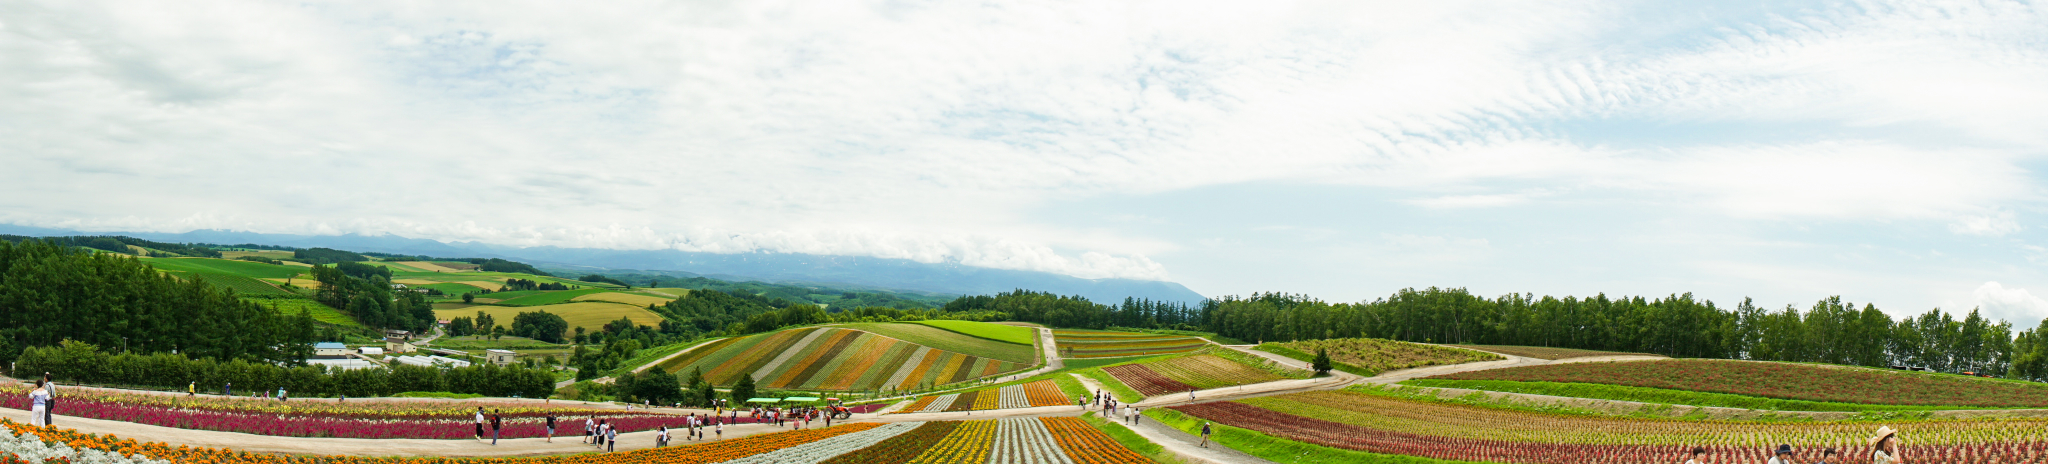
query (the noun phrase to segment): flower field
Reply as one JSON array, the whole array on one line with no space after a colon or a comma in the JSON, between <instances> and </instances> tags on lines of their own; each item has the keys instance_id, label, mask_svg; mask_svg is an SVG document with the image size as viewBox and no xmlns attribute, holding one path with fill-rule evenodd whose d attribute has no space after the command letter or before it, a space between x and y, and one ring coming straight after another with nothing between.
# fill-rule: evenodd
<instances>
[{"instance_id":1,"label":"flower field","mask_svg":"<svg viewBox=\"0 0 2048 464\"><path fill-rule=\"evenodd\" d=\"M24 457L91 456L98 460L73 459L65 462L151 463L182 464L211 463L244 464L450 464L454 463L591 464L638 463L677 464L879 464L883 463L1032 464L1125 464L1150 462L1075 417L1055 418L1018 418L987 421L943 422L911 422L891 424L856 423L744 437L728 440L624 452L526 458L444 458L432 457L376 458L336 456L287 456L245 453L211 448L194 448L81 433L61 428L36 428L0 419L0 448ZM52 455L53 445L63 445L71 455ZM0 453L0 463L9 454Z\"/></svg>"},{"instance_id":2,"label":"flower field","mask_svg":"<svg viewBox=\"0 0 2048 464\"><path fill-rule=\"evenodd\" d=\"M1365 376L1371 376L1388 371L1438 365L1448 365L1505 359L1493 354L1461 349L1380 339L1352 338L1346 339L1311 340L1288 342L1271 342L1259 345L1257 349L1304 361L1311 361L1318 349L1326 350L1339 370Z\"/></svg>"},{"instance_id":3,"label":"flower field","mask_svg":"<svg viewBox=\"0 0 2048 464\"><path fill-rule=\"evenodd\" d=\"M1054 331L1055 342L1058 346L1061 356L1069 358L1096 358L1137 356L1179 353L1193 351L1207 346L1209 342L1197 337L1140 333L1061 329Z\"/></svg>"},{"instance_id":4,"label":"flower field","mask_svg":"<svg viewBox=\"0 0 2048 464\"><path fill-rule=\"evenodd\" d=\"M668 372L680 372L702 367L708 380L718 385L729 385L743 375L753 375L761 388L846 391L863 390L898 390L960 382L1026 369L1029 365L937 349L860 330L809 327L721 340L691 350L659 366ZM877 370L873 366L891 366Z\"/></svg>"},{"instance_id":5,"label":"flower field","mask_svg":"<svg viewBox=\"0 0 2048 464\"><path fill-rule=\"evenodd\" d=\"M624 432L653 429L665 425L673 427L686 422L677 416L582 408L535 408L526 403L501 404L424 402L378 403L285 402L214 397L182 397L171 395L109 394L85 390L68 392L59 413L68 416L120 421L176 428L299 437L460 439L473 437L473 409L478 406L499 411L504 417L503 438L544 437L544 417L552 414L562 419L594 416L610 422ZM29 400L17 391L0 394L0 407L27 410Z\"/></svg>"},{"instance_id":6,"label":"flower field","mask_svg":"<svg viewBox=\"0 0 2048 464\"><path fill-rule=\"evenodd\" d=\"M1286 379L1279 375L1220 356L1209 354L1202 354L1107 367L1103 370L1141 393L1150 396L1166 393L1269 382Z\"/></svg>"},{"instance_id":7,"label":"flower field","mask_svg":"<svg viewBox=\"0 0 2048 464\"><path fill-rule=\"evenodd\" d=\"M1545 360L1557 360L1583 357L1604 356L1661 356L1653 354L1601 351L1564 348L1520 346L1491 345L1444 345L1453 347L1470 349Z\"/></svg>"},{"instance_id":8,"label":"flower field","mask_svg":"<svg viewBox=\"0 0 2048 464\"><path fill-rule=\"evenodd\" d=\"M923 397L895 413L913 413L975 411L1032 407L1070 405L1072 400L1067 399L1053 380L1042 380L1016 385L1010 385L992 389Z\"/></svg>"},{"instance_id":9,"label":"flower field","mask_svg":"<svg viewBox=\"0 0 2048 464\"><path fill-rule=\"evenodd\" d=\"M778 450L796 447L877 428L878 424L854 423L819 429L809 429L745 437L705 443L613 453L525 458L449 458L427 457L383 458L337 456L289 456L249 453L213 448L198 448L83 433L54 427L38 428L0 419L0 426L7 433L36 436L43 442L63 445L74 450L91 450L133 457L139 455L173 464L476 464L503 463L540 464L616 464L639 463L672 464L706 464L725 463Z\"/></svg>"},{"instance_id":10,"label":"flower field","mask_svg":"<svg viewBox=\"0 0 2048 464\"><path fill-rule=\"evenodd\" d=\"M1289 440L1358 451L1467 461L1549 463L1684 462L1683 452L1697 445L1709 449L1711 462L1763 462L1766 447L1786 442L1802 449L1834 447L1850 456L1870 455L1864 441L1879 425L1869 422L1726 422L1564 415L1410 400L1362 391L1302 393L1237 401L1171 407L1196 417ZM1905 455L1917 462L2044 462L2048 454L2048 420L1926 421L1885 423L1900 430Z\"/></svg>"},{"instance_id":11,"label":"flower field","mask_svg":"<svg viewBox=\"0 0 2048 464\"><path fill-rule=\"evenodd\" d=\"M2009 408L2048 408L2048 385L1984 379L1940 374L1914 373L1848 367L1782 363L1711 360L1659 360L1630 362L1559 364L1476 371L1432 377L1436 379L1591 383L1743 395L1782 399L1869 404Z\"/></svg>"},{"instance_id":12,"label":"flower field","mask_svg":"<svg viewBox=\"0 0 2048 464\"><path fill-rule=\"evenodd\" d=\"M1166 377L1139 364L1127 364L1102 368L1104 371L1141 394L1148 397L1172 393L1191 391L1197 389L1191 386Z\"/></svg>"}]
</instances>

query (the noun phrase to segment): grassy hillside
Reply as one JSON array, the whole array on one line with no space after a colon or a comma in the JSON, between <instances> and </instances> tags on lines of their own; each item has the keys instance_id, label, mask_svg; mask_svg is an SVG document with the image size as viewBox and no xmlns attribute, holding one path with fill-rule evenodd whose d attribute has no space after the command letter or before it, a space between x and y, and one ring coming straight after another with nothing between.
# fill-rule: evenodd
<instances>
[{"instance_id":1,"label":"grassy hillside","mask_svg":"<svg viewBox=\"0 0 2048 464\"><path fill-rule=\"evenodd\" d=\"M502 324L509 324L518 313L544 310L561 316L567 321L571 331L578 326L593 330L622 317L630 318L638 325L657 326L662 319L659 315L637 306L603 302L572 302L559 304L525 307L485 306L481 305L455 309L435 309L437 319L451 319L457 317L474 317L478 311L484 311Z\"/></svg>"},{"instance_id":2,"label":"grassy hillside","mask_svg":"<svg viewBox=\"0 0 2048 464\"><path fill-rule=\"evenodd\" d=\"M601 301L644 306L651 304L662 305L674 300L673 298L636 293L607 291L607 292L592 293L574 297L571 301Z\"/></svg>"},{"instance_id":3,"label":"grassy hillside","mask_svg":"<svg viewBox=\"0 0 2048 464\"><path fill-rule=\"evenodd\" d=\"M308 299L258 299L253 301L264 306L276 308L284 314L294 315L302 311L308 312L317 321L344 327L363 327L360 323L340 311Z\"/></svg>"},{"instance_id":4,"label":"grassy hillside","mask_svg":"<svg viewBox=\"0 0 2048 464\"><path fill-rule=\"evenodd\" d=\"M926 325L907 323L854 323L834 326L873 332L889 337L942 350L960 353L969 353L1014 363L1030 365L1037 363L1039 356L1033 345L1002 342L989 339L970 336L961 333Z\"/></svg>"},{"instance_id":5,"label":"grassy hillside","mask_svg":"<svg viewBox=\"0 0 2048 464\"><path fill-rule=\"evenodd\" d=\"M1429 378L1440 380L1469 380L1598 384L1728 394L1803 401L1914 406L1956 406L2002 408L2018 407L2035 408L2048 407L2048 384L1976 378L1953 375L1894 371L1844 366L1766 362L1690 359L1626 362L1600 362L1545 365L1467 372Z\"/></svg>"},{"instance_id":6,"label":"grassy hillside","mask_svg":"<svg viewBox=\"0 0 2048 464\"><path fill-rule=\"evenodd\" d=\"M928 320L915 323L939 328L971 336L1009 343L1028 345L1034 345L1038 338L1036 330L1030 328L982 322L949 320Z\"/></svg>"},{"instance_id":7,"label":"grassy hillside","mask_svg":"<svg viewBox=\"0 0 2048 464\"><path fill-rule=\"evenodd\" d=\"M860 391L869 390L905 390L960 382L1027 369L1030 365L970 355L883 336L868 331L829 326L799 328L721 340L689 351L659 366L670 373L702 368L710 381L721 386L730 385L743 375L752 375L761 388L797 390ZM912 326L911 332L938 329L912 324L871 324ZM954 334L958 338L972 338Z\"/></svg>"},{"instance_id":8,"label":"grassy hillside","mask_svg":"<svg viewBox=\"0 0 2048 464\"><path fill-rule=\"evenodd\" d=\"M578 297L608 291L604 289L577 289L579 290L556 291L544 291L508 299L499 294L493 294L493 298L500 298L497 304L511 306L537 306L559 304L571 301Z\"/></svg>"},{"instance_id":9,"label":"grassy hillside","mask_svg":"<svg viewBox=\"0 0 2048 464\"><path fill-rule=\"evenodd\" d=\"M295 276L305 272L306 268L283 265L273 265L249 261L205 258L140 258L142 262L161 270L183 272L198 274L225 275L264 278L285 278Z\"/></svg>"}]
</instances>

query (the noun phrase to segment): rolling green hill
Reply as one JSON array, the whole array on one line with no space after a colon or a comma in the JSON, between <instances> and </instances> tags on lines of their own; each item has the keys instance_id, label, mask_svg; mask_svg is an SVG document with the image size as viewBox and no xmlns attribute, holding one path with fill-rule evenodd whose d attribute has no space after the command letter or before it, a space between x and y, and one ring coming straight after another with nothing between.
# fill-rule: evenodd
<instances>
[{"instance_id":1,"label":"rolling green hill","mask_svg":"<svg viewBox=\"0 0 2048 464\"><path fill-rule=\"evenodd\" d=\"M286 278L304 273L306 268L284 265L273 265L249 261L206 258L139 258L142 262L161 270L193 273L198 274L225 275L261 278Z\"/></svg>"}]
</instances>

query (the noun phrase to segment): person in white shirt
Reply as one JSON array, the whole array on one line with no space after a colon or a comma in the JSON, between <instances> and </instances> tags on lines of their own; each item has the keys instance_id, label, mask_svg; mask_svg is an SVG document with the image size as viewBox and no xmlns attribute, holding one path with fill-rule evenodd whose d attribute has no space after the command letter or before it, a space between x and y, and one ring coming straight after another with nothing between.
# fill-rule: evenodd
<instances>
[{"instance_id":1,"label":"person in white shirt","mask_svg":"<svg viewBox=\"0 0 2048 464\"><path fill-rule=\"evenodd\" d=\"M665 447L669 439L669 432L665 425L659 429L656 437L657 439L656 447Z\"/></svg>"},{"instance_id":2,"label":"person in white shirt","mask_svg":"<svg viewBox=\"0 0 2048 464\"><path fill-rule=\"evenodd\" d=\"M1691 450L1690 457L1685 464L1704 464L1700 457L1706 453L1706 449L1703 447L1696 447Z\"/></svg>"},{"instance_id":3,"label":"person in white shirt","mask_svg":"<svg viewBox=\"0 0 2048 464\"><path fill-rule=\"evenodd\" d=\"M595 429L594 415L586 418L584 433L583 443L587 444L592 443L593 436Z\"/></svg>"},{"instance_id":4,"label":"person in white shirt","mask_svg":"<svg viewBox=\"0 0 2048 464\"><path fill-rule=\"evenodd\" d=\"M32 404L30 421L30 425L38 427L48 425L46 418L50 396L45 383L38 381L35 389L31 391L29 395Z\"/></svg>"}]
</instances>

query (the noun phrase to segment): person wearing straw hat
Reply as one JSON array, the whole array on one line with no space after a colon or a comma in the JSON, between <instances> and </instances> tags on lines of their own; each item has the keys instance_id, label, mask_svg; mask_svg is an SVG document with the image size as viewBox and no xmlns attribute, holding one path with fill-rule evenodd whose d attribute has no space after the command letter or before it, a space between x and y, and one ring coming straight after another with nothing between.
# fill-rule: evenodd
<instances>
[{"instance_id":1,"label":"person wearing straw hat","mask_svg":"<svg viewBox=\"0 0 2048 464\"><path fill-rule=\"evenodd\" d=\"M1897 448L1896 431L1886 426L1881 426L1876 433L1869 441L1873 449L1873 464L1896 464L1904 462Z\"/></svg>"},{"instance_id":2,"label":"person wearing straw hat","mask_svg":"<svg viewBox=\"0 0 2048 464\"><path fill-rule=\"evenodd\" d=\"M1796 464L1796 460L1794 457L1792 447L1788 444L1780 444L1777 448L1773 458L1768 460L1768 464Z\"/></svg>"}]
</instances>

